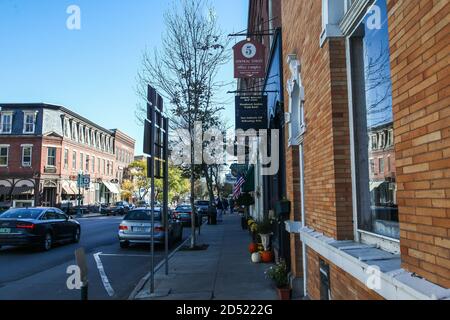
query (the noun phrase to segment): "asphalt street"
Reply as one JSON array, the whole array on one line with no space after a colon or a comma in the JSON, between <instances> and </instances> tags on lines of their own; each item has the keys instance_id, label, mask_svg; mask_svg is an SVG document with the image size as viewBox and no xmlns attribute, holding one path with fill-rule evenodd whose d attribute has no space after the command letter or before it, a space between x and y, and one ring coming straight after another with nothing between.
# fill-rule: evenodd
<instances>
[{"instance_id":1,"label":"asphalt street","mask_svg":"<svg viewBox=\"0 0 450 320\"><path fill-rule=\"evenodd\" d=\"M74 253L79 247L84 247L87 256L90 300L118 300L127 299L129 295L142 278L150 271L151 259L149 245L133 246L127 249L120 249L117 237L118 227L121 221L121 217L101 217L77 220L81 223L82 231L80 244L56 245L50 252L39 252L34 249L6 247L0 249L0 300L75 300L80 299L81 294L79 290L69 290L67 286L67 267L76 264ZM157 245L155 257L155 266L164 259L164 248ZM189 234L189 230L185 227L184 234L184 240ZM175 249L179 243L172 246L171 250Z\"/></svg>"}]
</instances>

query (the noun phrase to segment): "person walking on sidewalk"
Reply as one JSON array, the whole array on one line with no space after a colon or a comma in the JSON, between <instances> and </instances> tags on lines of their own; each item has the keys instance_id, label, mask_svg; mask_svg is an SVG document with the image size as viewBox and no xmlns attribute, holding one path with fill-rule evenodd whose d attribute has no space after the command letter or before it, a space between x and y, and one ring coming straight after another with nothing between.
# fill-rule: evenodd
<instances>
[{"instance_id":1,"label":"person walking on sidewalk","mask_svg":"<svg viewBox=\"0 0 450 320\"><path fill-rule=\"evenodd\" d=\"M223 221L222 219L223 209L224 209L222 201L221 202L220 196L217 201L217 220L218 222L222 222Z\"/></svg>"}]
</instances>

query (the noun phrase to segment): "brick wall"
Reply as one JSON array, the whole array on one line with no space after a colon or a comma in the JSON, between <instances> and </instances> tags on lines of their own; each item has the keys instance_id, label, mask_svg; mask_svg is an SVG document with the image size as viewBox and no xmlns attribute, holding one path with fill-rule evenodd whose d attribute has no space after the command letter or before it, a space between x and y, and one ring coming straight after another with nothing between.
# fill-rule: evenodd
<instances>
[{"instance_id":1,"label":"brick wall","mask_svg":"<svg viewBox=\"0 0 450 320\"><path fill-rule=\"evenodd\" d=\"M9 145L9 152L8 167L0 167L0 177L8 178L19 177L33 177L34 174L40 172L41 156L41 152L42 138L28 137L19 138L9 137L0 137L0 145ZM21 144L33 145L32 158L32 166L28 168L22 168L22 149Z\"/></svg>"},{"instance_id":2,"label":"brick wall","mask_svg":"<svg viewBox=\"0 0 450 320\"><path fill-rule=\"evenodd\" d=\"M428 280L446 287L450 287L450 90L449 64L450 40L448 36L450 32L449 18L450 2L443 0L414 0L410 1L388 0L393 92L393 102L397 174L398 178L398 201L400 213L401 248L403 267L424 277Z\"/></svg>"},{"instance_id":3,"label":"brick wall","mask_svg":"<svg viewBox=\"0 0 450 320\"><path fill-rule=\"evenodd\" d=\"M305 202L307 225L336 239L340 240L353 238L351 183L347 88L345 61L345 48L343 40L333 40L325 43L324 47L320 49L319 42L321 31L321 2L305 0L282 0L283 39L283 56L290 54L296 54L302 65L302 81L305 88L305 115L307 130L304 143L305 157ZM285 66L284 82L289 76L289 68ZM287 172L294 172L287 162ZM287 92L284 100L288 101ZM292 151L288 149L288 157ZM288 103L285 110L288 111Z\"/></svg>"},{"instance_id":4,"label":"brick wall","mask_svg":"<svg viewBox=\"0 0 450 320\"><path fill-rule=\"evenodd\" d=\"M330 267L330 278L331 298L334 300L383 300L383 298L379 295L365 286L358 280L351 276L343 270L330 263L325 259L324 259L314 251L310 249L307 249L308 277L308 284L307 282L309 297L314 300L320 300L320 272L319 261L321 259L328 263Z\"/></svg>"}]
</instances>

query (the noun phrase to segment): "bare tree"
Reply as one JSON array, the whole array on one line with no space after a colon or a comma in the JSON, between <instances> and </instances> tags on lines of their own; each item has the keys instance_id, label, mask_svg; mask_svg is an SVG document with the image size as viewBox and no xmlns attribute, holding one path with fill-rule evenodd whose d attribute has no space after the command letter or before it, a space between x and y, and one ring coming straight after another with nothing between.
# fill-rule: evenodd
<instances>
[{"instance_id":1,"label":"bare tree","mask_svg":"<svg viewBox=\"0 0 450 320\"><path fill-rule=\"evenodd\" d=\"M214 100L215 94L223 85L215 79L220 68L230 60L229 41L220 29L214 11L205 0L181 0L173 3L172 8L164 14L166 30L162 40L162 48L156 50L151 54L147 52L143 55L142 69L138 76L138 91L141 96L146 99L146 86L151 83L170 104L171 122L171 129L188 128L190 137L190 149L191 153L190 176L191 191L190 200L193 211L192 227L191 248L196 247L195 223L196 211L194 203L196 165L194 164L195 152L195 137L194 124L198 121L206 121L210 124L221 109ZM138 110L138 116L145 110Z\"/></svg>"}]
</instances>

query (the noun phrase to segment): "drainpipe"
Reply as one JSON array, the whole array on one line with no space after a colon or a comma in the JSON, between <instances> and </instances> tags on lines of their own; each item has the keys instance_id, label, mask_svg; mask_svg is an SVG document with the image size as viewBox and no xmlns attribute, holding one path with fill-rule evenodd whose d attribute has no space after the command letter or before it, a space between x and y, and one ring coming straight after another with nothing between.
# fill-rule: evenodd
<instances>
[{"instance_id":1,"label":"drainpipe","mask_svg":"<svg viewBox=\"0 0 450 320\"><path fill-rule=\"evenodd\" d=\"M303 142L301 142L299 147L300 151L300 182L301 204L301 224L303 229L306 225L305 216L305 195L304 190L305 192L304 175L304 155ZM304 296L306 297L308 293L307 288L307 266L306 245L302 240L302 256L303 272L303 276Z\"/></svg>"}]
</instances>

